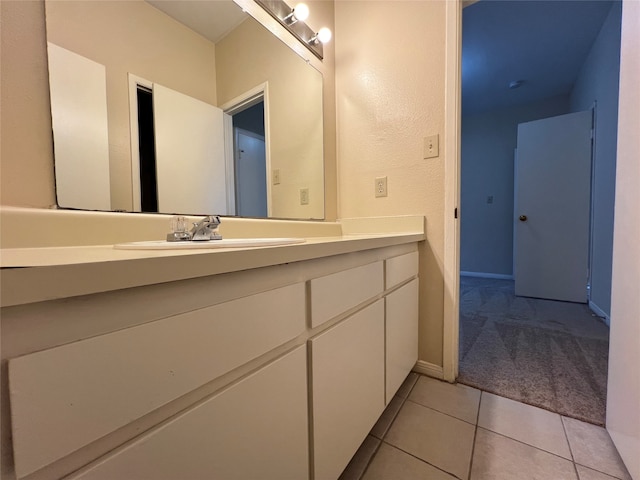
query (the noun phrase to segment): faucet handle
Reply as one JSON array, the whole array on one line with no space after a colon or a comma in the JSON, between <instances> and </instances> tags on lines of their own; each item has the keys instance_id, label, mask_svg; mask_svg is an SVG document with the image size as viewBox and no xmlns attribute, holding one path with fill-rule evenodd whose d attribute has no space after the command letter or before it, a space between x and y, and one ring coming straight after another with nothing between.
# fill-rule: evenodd
<instances>
[{"instance_id":1,"label":"faucet handle","mask_svg":"<svg viewBox=\"0 0 640 480\"><path fill-rule=\"evenodd\" d=\"M186 241L191 240L191 234L187 230L187 222L185 216L174 216L171 220L170 225L171 229L171 233L167 234L167 241L171 242Z\"/></svg>"},{"instance_id":2,"label":"faucet handle","mask_svg":"<svg viewBox=\"0 0 640 480\"><path fill-rule=\"evenodd\" d=\"M171 220L171 226L172 232L176 233L185 232L187 231L187 222L185 217L183 216L174 216Z\"/></svg>"}]
</instances>

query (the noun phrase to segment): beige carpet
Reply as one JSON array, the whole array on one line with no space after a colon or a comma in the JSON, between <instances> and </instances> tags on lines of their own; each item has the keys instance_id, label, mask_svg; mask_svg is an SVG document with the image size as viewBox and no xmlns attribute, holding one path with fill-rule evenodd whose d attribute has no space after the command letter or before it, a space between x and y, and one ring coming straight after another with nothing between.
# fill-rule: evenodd
<instances>
[{"instance_id":1,"label":"beige carpet","mask_svg":"<svg viewBox=\"0 0 640 480\"><path fill-rule=\"evenodd\" d=\"M604 425L605 416L609 328L583 304L534 299L514 296L514 281L461 277L460 310L460 362L458 382L598 425Z\"/></svg>"}]
</instances>

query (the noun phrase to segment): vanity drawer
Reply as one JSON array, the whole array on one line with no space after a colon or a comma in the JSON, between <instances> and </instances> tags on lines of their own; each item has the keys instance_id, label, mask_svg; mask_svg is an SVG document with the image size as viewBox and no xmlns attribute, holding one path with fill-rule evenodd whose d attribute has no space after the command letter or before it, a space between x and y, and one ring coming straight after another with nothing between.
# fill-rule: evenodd
<instances>
[{"instance_id":1,"label":"vanity drawer","mask_svg":"<svg viewBox=\"0 0 640 480\"><path fill-rule=\"evenodd\" d=\"M386 259L385 287L387 290L418 274L418 252L417 251Z\"/></svg>"},{"instance_id":2,"label":"vanity drawer","mask_svg":"<svg viewBox=\"0 0 640 480\"><path fill-rule=\"evenodd\" d=\"M214 479L235 480L303 480L308 478L308 432L306 362L306 346L301 346L290 353L268 365L236 384L175 418L125 447L114 455L99 462L71 479L76 480L108 480L119 479L190 480Z\"/></svg>"},{"instance_id":3,"label":"vanity drawer","mask_svg":"<svg viewBox=\"0 0 640 480\"><path fill-rule=\"evenodd\" d=\"M127 329L9 360L9 376L15 467L19 477L35 471L91 442L96 440L294 338L305 330L305 285L300 283L144 324Z\"/></svg>"},{"instance_id":4,"label":"vanity drawer","mask_svg":"<svg viewBox=\"0 0 640 480\"><path fill-rule=\"evenodd\" d=\"M311 280L311 328L315 327L383 292L383 265L381 260L370 264L321 277Z\"/></svg>"}]
</instances>

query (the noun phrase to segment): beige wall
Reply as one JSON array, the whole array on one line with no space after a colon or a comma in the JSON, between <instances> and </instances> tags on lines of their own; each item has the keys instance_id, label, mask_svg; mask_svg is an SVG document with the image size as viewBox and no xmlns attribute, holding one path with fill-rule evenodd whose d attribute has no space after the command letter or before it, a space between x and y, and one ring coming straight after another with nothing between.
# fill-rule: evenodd
<instances>
[{"instance_id":1,"label":"beige wall","mask_svg":"<svg viewBox=\"0 0 640 480\"><path fill-rule=\"evenodd\" d=\"M132 210L130 122L128 72L135 75L211 104L216 105L215 60L215 45L144 1L57 1L46 3L47 37L49 41L106 66L108 110L111 193L112 209Z\"/></svg>"},{"instance_id":2,"label":"beige wall","mask_svg":"<svg viewBox=\"0 0 640 480\"><path fill-rule=\"evenodd\" d=\"M0 204L33 207L48 207L55 204L55 193L53 169L53 151L46 51L44 5L43 1L0 1L0 85Z\"/></svg>"},{"instance_id":3,"label":"beige wall","mask_svg":"<svg viewBox=\"0 0 640 480\"><path fill-rule=\"evenodd\" d=\"M640 136L640 114L638 110L640 103L640 55L640 3L630 0L623 2L621 47L616 186L610 343L607 403L607 428L631 475L635 480L640 480L640 370L640 300L638 293L640 282L640 215L637 210L640 203Z\"/></svg>"},{"instance_id":4,"label":"beige wall","mask_svg":"<svg viewBox=\"0 0 640 480\"><path fill-rule=\"evenodd\" d=\"M427 216L427 241L420 246L420 360L442 366L443 304L444 289L443 270L444 242L444 183L445 21L445 1L338 1L336 5L336 66L339 216L347 217L412 214L422 214ZM433 134L440 134L440 154L439 158L423 159L423 137ZM379 176L388 176L388 198L374 198L374 179Z\"/></svg>"},{"instance_id":5,"label":"beige wall","mask_svg":"<svg viewBox=\"0 0 640 480\"><path fill-rule=\"evenodd\" d=\"M324 218L324 208L322 106L322 75L255 20L249 18L216 44L216 59L218 94L218 105L224 105L241 95L268 81L267 99L269 123L268 128L271 170L278 169L280 173L280 184L271 186L271 216L278 218ZM301 188L309 188L309 205L300 205L299 192ZM248 53L241 56L236 55L239 50Z\"/></svg>"}]
</instances>

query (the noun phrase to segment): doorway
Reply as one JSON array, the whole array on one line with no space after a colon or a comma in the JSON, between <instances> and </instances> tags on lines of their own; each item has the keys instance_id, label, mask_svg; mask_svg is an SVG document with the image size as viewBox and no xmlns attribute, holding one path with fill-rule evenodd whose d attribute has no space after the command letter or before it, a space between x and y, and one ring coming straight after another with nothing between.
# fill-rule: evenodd
<instances>
[{"instance_id":1,"label":"doorway","mask_svg":"<svg viewBox=\"0 0 640 480\"><path fill-rule=\"evenodd\" d=\"M602 233L612 236L613 190L611 171L615 172L615 144L617 113L617 82L619 67L601 64L619 56L620 5L615 3L559 2L491 2L482 0L464 8L462 73L461 206L460 271L465 275L460 278L459 380L463 380L474 351L486 353L484 390L491 391L507 381L519 380L519 400L535 404L532 393L523 387L544 377L552 396L565 398L559 391L564 388L563 379L572 379L576 371L585 374L576 398L588 398L594 388L600 389L601 412L604 416L607 349L603 334L607 328L586 306L561 304L560 312L552 313L550 302L515 296L513 281L513 226L517 219L513 204L513 155L518 123L589 109L597 100L600 114L607 102L608 122L598 121L594 166L595 184L600 192L606 191L606 195L594 200L601 210L609 212L610 218L602 215L594 220L600 240L591 237L592 244L600 242L600 249L594 249L594 257L603 258L608 256L609 270L600 268L599 277L610 280L611 244L608 249L602 244ZM519 31L532 31L536 16L557 19L566 14L573 25L578 17L589 24L575 29L583 38L589 30L592 35L578 62L575 56L563 61L567 64L577 62L575 80L568 91L527 99L527 88L542 84L541 79L504 76L501 84L503 99L520 101L468 112L469 96L465 96L465 84L483 85L481 77L471 78L486 66L477 59L508 58L520 58L536 72L544 71L536 59L516 51L505 55L505 49L526 44L517 37ZM508 8L532 8L537 6L552 6L567 10L553 14L529 12L510 20L510 37L495 51L483 52L474 47L475 57L465 58L469 12L495 9L502 18L509 18ZM537 362L545 356L550 361L557 352L570 352L573 344L581 349L601 352L596 359L580 359L578 355L569 355L567 367L553 370L550 375L539 375L539 379L522 377L523 367L517 363L522 359L522 344L530 346ZM533 41L533 50L540 52L546 43L565 46L567 52L575 40L560 41L554 32L547 31L545 36ZM487 11L482 11L480 28L487 28L483 35L488 36L500 30ZM608 73L609 92L598 91L586 77ZM543 313L542 320L551 330L543 335L532 327L536 313ZM600 284L601 301L608 310L607 289ZM503 375L499 368L503 363L519 366ZM578 14L569 9L583 7L591 11ZM502 72L492 70L493 85ZM477 180L475 189L469 189L469 178ZM481 329L490 325L493 330L490 335ZM527 25L517 25L517 18L525 19ZM562 76L558 66L551 74ZM480 100L485 101L492 96L486 93ZM573 312L569 306L579 307L580 312ZM561 322L569 318L572 322L570 326ZM594 303L590 302L592 309L599 313ZM505 132L512 136L505 142ZM544 183L537 188L544 191ZM604 380L598 376L604 371Z\"/></svg>"},{"instance_id":2,"label":"doorway","mask_svg":"<svg viewBox=\"0 0 640 480\"><path fill-rule=\"evenodd\" d=\"M234 138L233 146L236 215L244 217L256 217L263 218L268 216L267 193L266 154L264 108L264 101L260 100L259 102L232 115Z\"/></svg>"},{"instance_id":3,"label":"doorway","mask_svg":"<svg viewBox=\"0 0 640 480\"><path fill-rule=\"evenodd\" d=\"M271 200L272 184L277 184L271 173L269 149L269 100L268 83L264 83L225 103L222 108L225 114L225 142L227 146L226 156L227 206L237 216L264 218L272 217L272 204Z\"/></svg>"}]
</instances>

